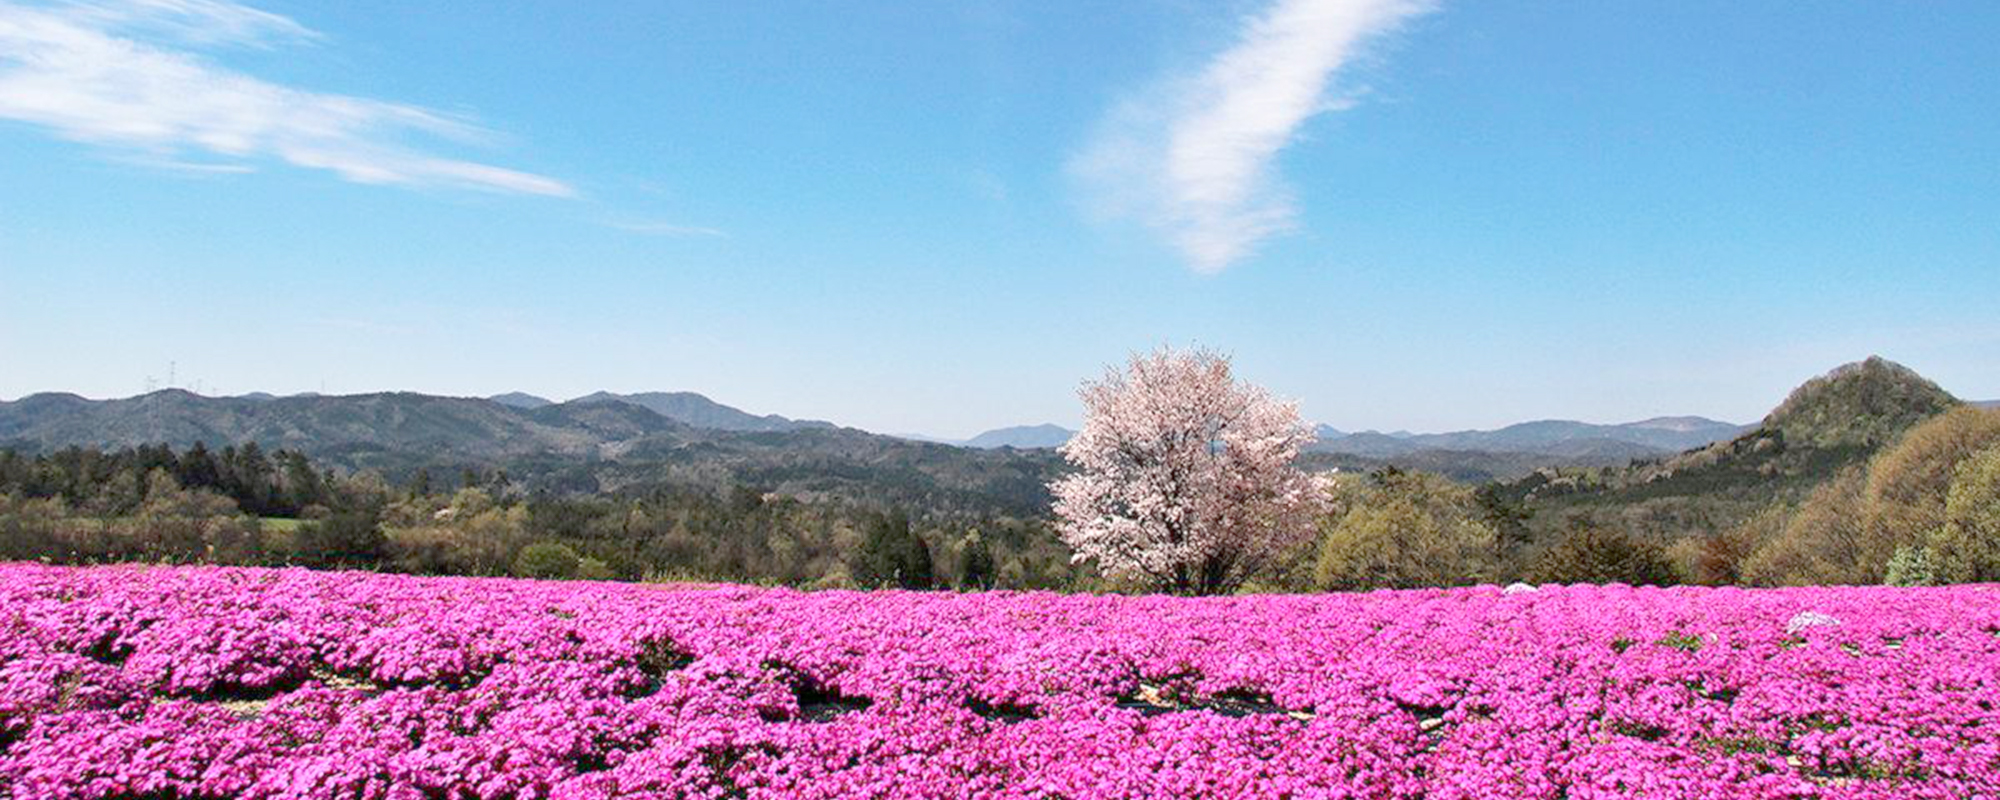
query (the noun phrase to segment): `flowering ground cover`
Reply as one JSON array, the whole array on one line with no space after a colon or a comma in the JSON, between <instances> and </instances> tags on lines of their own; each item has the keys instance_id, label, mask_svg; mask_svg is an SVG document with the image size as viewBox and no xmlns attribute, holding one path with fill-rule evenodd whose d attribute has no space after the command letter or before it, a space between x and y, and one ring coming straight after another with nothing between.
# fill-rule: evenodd
<instances>
[{"instance_id":1,"label":"flowering ground cover","mask_svg":"<svg viewBox=\"0 0 2000 800\"><path fill-rule=\"evenodd\" d=\"M57 568L0 564L0 795L22 798L852 797L1733 798L1992 798L2000 769L2000 588L1644 589L1586 586L1503 593L1499 588L1203 599L1037 594L821 593L214 568Z\"/></svg>"}]
</instances>

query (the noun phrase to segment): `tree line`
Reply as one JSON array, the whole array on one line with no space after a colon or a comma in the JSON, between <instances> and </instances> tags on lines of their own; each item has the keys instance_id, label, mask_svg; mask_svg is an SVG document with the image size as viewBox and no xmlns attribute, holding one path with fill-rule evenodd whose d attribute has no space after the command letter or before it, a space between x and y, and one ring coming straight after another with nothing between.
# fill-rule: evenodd
<instances>
[{"instance_id":1,"label":"tree line","mask_svg":"<svg viewBox=\"0 0 2000 800\"><path fill-rule=\"evenodd\" d=\"M657 486L628 493L582 495L522 490L503 473L468 470L441 479L422 469L395 484L372 472L338 473L290 450L268 453L253 445L212 450L198 444L180 451L159 444L111 451L77 447L35 456L0 449L0 558L81 564L132 561L373 569L411 573L779 584L818 587L993 588L1061 588L1075 585L1081 573L1043 520L867 505L839 500L802 500L742 485L718 491L704 486Z\"/></svg>"},{"instance_id":2,"label":"tree line","mask_svg":"<svg viewBox=\"0 0 2000 800\"><path fill-rule=\"evenodd\" d=\"M1649 501L1641 521L1586 507L1539 513L1517 483L1469 486L1431 474L1386 468L1368 472L1305 473L1298 452L1312 434L1292 406L1232 377L1227 359L1210 352L1144 354L1085 387L1085 426L1062 451L1069 468L1049 486L1055 502L1047 518L973 514L946 504L909 506L790 495L747 484L653 484L618 492L525 491L500 470L436 477L421 468L395 484L374 473L323 470L301 453L255 446L175 449L158 445L110 451L76 447L37 456L0 449L0 558L82 563L118 561L203 562L377 569L411 573L779 584L805 587L1115 590L1205 594L1238 591L1333 591L1513 583L1772 585L1887 583L1910 585L2000 580L2000 411L1960 407L1929 417L1795 497L1779 496L1723 525L1706 518L1701 495L1671 506ZM1560 491L1564 484L1544 480L1533 489Z\"/></svg>"}]
</instances>

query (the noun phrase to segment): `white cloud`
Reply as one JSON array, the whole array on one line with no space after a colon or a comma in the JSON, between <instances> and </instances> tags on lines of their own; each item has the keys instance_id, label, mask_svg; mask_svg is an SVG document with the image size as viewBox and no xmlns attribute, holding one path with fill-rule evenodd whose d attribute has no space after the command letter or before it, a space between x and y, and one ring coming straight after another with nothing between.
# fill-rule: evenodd
<instances>
[{"instance_id":1,"label":"white cloud","mask_svg":"<svg viewBox=\"0 0 2000 800\"><path fill-rule=\"evenodd\" d=\"M1346 108L1347 102L1329 96L1331 82L1372 40L1431 8L1426 0L1279 0L1244 22L1235 42L1192 75L1177 77L1113 109L1086 148L1071 161L1070 168L1089 187L1099 208L1109 216L1135 219L1163 233L1197 271L1216 272L1245 257L1262 239L1294 228L1293 198L1272 170L1273 157L1294 140L1302 123L1321 112Z\"/></svg>"},{"instance_id":2,"label":"white cloud","mask_svg":"<svg viewBox=\"0 0 2000 800\"><path fill-rule=\"evenodd\" d=\"M216 64L201 51L229 47L262 49L317 40L319 35L289 18L223 0L107 0L99 2L29 3L0 0L0 117L44 126L61 137L153 156L165 163L178 163L174 155L194 151L241 166L262 158L328 171L358 183L448 187L565 197L575 195L572 187L554 178L431 154L411 140L432 139L473 140L484 132L467 122L418 107L366 98L313 92L272 83Z\"/></svg>"}]
</instances>

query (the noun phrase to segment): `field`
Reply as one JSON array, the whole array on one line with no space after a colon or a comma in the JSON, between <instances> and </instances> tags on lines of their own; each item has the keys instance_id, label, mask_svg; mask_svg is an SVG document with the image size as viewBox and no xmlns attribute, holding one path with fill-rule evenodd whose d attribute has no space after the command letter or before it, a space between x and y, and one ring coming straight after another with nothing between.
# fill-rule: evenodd
<instances>
[{"instance_id":1,"label":"field","mask_svg":"<svg viewBox=\"0 0 2000 800\"><path fill-rule=\"evenodd\" d=\"M0 795L28 798L820 797L1785 798L1992 798L2000 772L2000 593L1994 588L1643 589L1570 586L1504 594L1499 588L1203 599L1039 594L818 593L217 568L65 568L0 564Z\"/></svg>"}]
</instances>

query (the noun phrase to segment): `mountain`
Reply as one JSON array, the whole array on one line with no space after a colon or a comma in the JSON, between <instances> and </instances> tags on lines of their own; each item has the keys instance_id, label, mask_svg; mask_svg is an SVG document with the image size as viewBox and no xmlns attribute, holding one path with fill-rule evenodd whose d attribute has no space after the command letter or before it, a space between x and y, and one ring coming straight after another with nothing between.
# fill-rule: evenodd
<instances>
[{"instance_id":1,"label":"mountain","mask_svg":"<svg viewBox=\"0 0 2000 800\"><path fill-rule=\"evenodd\" d=\"M553 401L535 395L519 392L509 392L485 398L493 402L513 408L530 410L552 405Z\"/></svg>"},{"instance_id":2,"label":"mountain","mask_svg":"<svg viewBox=\"0 0 2000 800\"><path fill-rule=\"evenodd\" d=\"M496 403L476 398L450 398L408 393L384 393L333 397L301 396L261 399L203 397L175 388L129 398L93 402L73 395L39 394L11 403L0 403L0 442L35 449L54 449L71 445L120 447L159 442L184 447L200 441L214 446L253 441L269 449L299 449L315 455L396 451L466 459L490 459L528 452L583 452L589 448L589 439L540 424Z\"/></svg>"},{"instance_id":3,"label":"mountain","mask_svg":"<svg viewBox=\"0 0 2000 800\"><path fill-rule=\"evenodd\" d=\"M1973 401L1971 404L1978 407L1985 408L2000 408L2000 400L1987 400L1985 401Z\"/></svg>"},{"instance_id":4,"label":"mountain","mask_svg":"<svg viewBox=\"0 0 2000 800\"><path fill-rule=\"evenodd\" d=\"M1800 386L1762 422L1761 429L1778 431L1788 445L1827 448L1850 446L1877 448L1914 424L1960 403L1957 399L1932 382L1903 366L1874 355L1866 360L1844 366Z\"/></svg>"},{"instance_id":5,"label":"mountain","mask_svg":"<svg viewBox=\"0 0 2000 800\"><path fill-rule=\"evenodd\" d=\"M667 418L698 428L731 431L778 431L837 427L829 422L814 420L794 420L778 415L757 416L714 401L700 394L691 392L651 392L632 394L617 394L602 391L569 401L570 403L616 401L643 407Z\"/></svg>"},{"instance_id":6,"label":"mountain","mask_svg":"<svg viewBox=\"0 0 2000 800\"><path fill-rule=\"evenodd\" d=\"M1697 417L1660 417L1631 423L1608 425L1562 420L1547 420L1519 423L1495 430L1472 430L1433 434L1363 432L1344 435L1322 424L1320 440L1311 450L1377 457L1404 455L1424 450L1438 450L1541 454L1558 456L1580 454L1620 455L1627 458L1661 455L1699 447L1740 434L1743 426Z\"/></svg>"},{"instance_id":7,"label":"mountain","mask_svg":"<svg viewBox=\"0 0 2000 800\"><path fill-rule=\"evenodd\" d=\"M93 401L71 394L40 394L0 404L0 446L42 452L73 446L124 447L160 442L183 448L200 441L213 448L256 441L264 450L297 449L321 463L347 470L374 470L398 481L425 467L435 474L452 474L462 468L501 469L525 489L562 493L643 492L661 488L720 489L745 485L792 496L877 504L892 503L929 511L1030 516L1047 512L1046 482L1060 467L1060 458L1049 451L981 450L915 442L820 423L783 421L789 429L733 430L699 427L623 398L608 395L523 410L483 398L453 398L407 393L253 399L204 397L176 389L116 400Z\"/></svg>"},{"instance_id":8,"label":"mountain","mask_svg":"<svg viewBox=\"0 0 2000 800\"><path fill-rule=\"evenodd\" d=\"M1793 502L1846 467L1862 463L1909 428L1960 403L1947 392L1910 369L1876 356L1838 368L1802 384L1755 426L1736 436L1675 455L1644 459L1613 470L1542 469L1498 487L1498 493L1525 504L1545 534L1578 518L1654 532L1719 531L1776 502Z\"/></svg>"},{"instance_id":9,"label":"mountain","mask_svg":"<svg viewBox=\"0 0 2000 800\"><path fill-rule=\"evenodd\" d=\"M1007 447L1022 449L1059 447L1075 435L1075 431L1053 424L1006 427L983 432L963 442L963 446L985 449Z\"/></svg>"}]
</instances>

